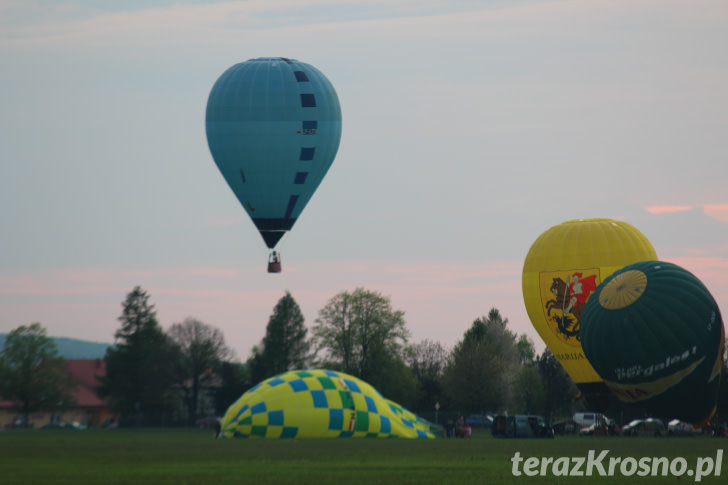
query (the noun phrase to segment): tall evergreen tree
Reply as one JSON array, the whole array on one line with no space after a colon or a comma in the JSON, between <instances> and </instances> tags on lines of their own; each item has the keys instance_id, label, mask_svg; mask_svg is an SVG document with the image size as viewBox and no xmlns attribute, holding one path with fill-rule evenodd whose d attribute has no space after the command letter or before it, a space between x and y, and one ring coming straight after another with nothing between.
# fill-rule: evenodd
<instances>
[{"instance_id":1,"label":"tall evergreen tree","mask_svg":"<svg viewBox=\"0 0 728 485\"><path fill-rule=\"evenodd\" d=\"M311 343L306 339L308 331L304 324L305 320L299 306L288 290L277 303L266 327L266 333L260 345L253 348L252 356L249 361L251 376L255 383L266 378L290 370L306 367L310 360Z\"/></svg>"},{"instance_id":2,"label":"tall evergreen tree","mask_svg":"<svg viewBox=\"0 0 728 485\"><path fill-rule=\"evenodd\" d=\"M179 351L172 341L166 336L157 321L155 308L149 302L149 295L138 286L129 293L122 304L123 310L119 320L122 326L115 332L115 345L109 348L105 356L107 371L101 390L111 396L113 409L122 415L122 420L136 425L151 424L163 424L166 412L170 409L173 399L170 392L174 379L174 364Z\"/></svg>"},{"instance_id":3,"label":"tall evergreen tree","mask_svg":"<svg viewBox=\"0 0 728 485\"><path fill-rule=\"evenodd\" d=\"M578 391L577 387L550 350L546 348L536 361L543 385L544 397L544 414L547 419L552 419L559 416L563 417L570 416L574 397Z\"/></svg>"},{"instance_id":4,"label":"tall evergreen tree","mask_svg":"<svg viewBox=\"0 0 728 485\"><path fill-rule=\"evenodd\" d=\"M229 406L234 402L248 389L252 387L251 380L249 373L249 367L242 363L226 361L219 363L215 371L221 380L221 385L215 391L215 411L216 415L221 416L225 413Z\"/></svg>"}]
</instances>

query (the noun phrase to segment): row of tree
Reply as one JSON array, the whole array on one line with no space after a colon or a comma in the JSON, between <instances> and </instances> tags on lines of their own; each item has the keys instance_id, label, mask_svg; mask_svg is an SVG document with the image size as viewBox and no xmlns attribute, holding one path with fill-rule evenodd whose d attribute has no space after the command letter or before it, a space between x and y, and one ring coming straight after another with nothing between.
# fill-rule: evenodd
<instances>
[{"instance_id":1,"label":"row of tree","mask_svg":"<svg viewBox=\"0 0 728 485\"><path fill-rule=\"evenodd\" d=\"M508 321L494 307L487 315L476 319L452 349L427 339L411 345L403 311L394 310L388 297L363 288L337 294L321 309L309 333L302 311L289 291L277 302L267 324L265 335L245 363L236 362L220 330L190 317L164 331L160 326L147 292L137 286L125 298L114 345L106 352L106 375L99 387L100 394L110 397L114 411L122 417L122 424L149 425L191 423L202 413L213 412L219 415L247 389L264 379L292 369L319 367L342 371L367 381L387 397L427 417L433 413L437 402L442 411L460 414L485 412L536 413L550 419L567 417L584 404L573 401L578 390L548 349L538 356L529 338L509 330ZM0 396L16 401L24 414L60 401L69 403L68 382L58 378L62 364L39 323L11 332L0 356Z\"/></svg>"},{"instance_id":2,"label":"row of tree","mask_svg":"<svg viewBox=\"0 0 728 485\"><path fill-rule=\"evenodd\" d=\"M122 325L115 333L115 344L108 349L105 356L106 372L97 389L99 395L111 397L112 408L126 424L168 424L193 423L203 402L202 389L210 386L216 368L224 372L232 365L233 352L226 346L222 332L193 318L173 324L166 333L158 323L154 306L149 303L149 295L138 286L127 295L119 321ZM0 398L13 402L26 424L30 413L43 410L57 412L76 406L74 391L78 384L67 372L65 359L59 355L54 343L40 323L34 323L28 326L23 325L10 332L0 353ZM229 381L236 387L245 380L233 373Z\"/></svg>"},{"instance_id":3,"label":"row of tree","mask_svg":"<svg viewBox=\"0 0 728 485\"><path fill-rule=\"evenodd\" d=\"M102 389L112 397L116 411L137 422L159 422L173 407L181 391L189 422L198 414L202 381L213 374L219 377L214 396L215 410L219 415L245 390L267 378L293 369L323 367L345 372L369 382L384 395L418 412L433 411L436 402L444 409L459 413L510 410L544 413L548 416L570 414L576 388L549 351L536 357L532 342L524 335L517 335L508 329L507 322L494 307L487 316L475 320L453 350L428 340L411 345L403 311L393 309L389 299L377 292L361 288L337 294L321 309L309 332L298 304L288 291L277 303L269 319L263 340L254 346L246 363L234 363L220 331L193 319L172 326L166 334L160 328L148 296L141 288L135 288L126 298L115 345L106 355L107 373Z\"/></svg>"},{"instance_id":4,"label":"row of tree","mask_svg":"<svg viewBox=\"0 0 728 485\"><path fill-rule=\"evenodd\" d=\"M452 350L429 339L410 345L403 312L392 308L390 300L377 292L358 288L351 292L342 292L331 299L319 313L308 339L303 317L293 297L288 293L279 301L269 321L263 341L254 350L248 366L252 383L296 367L321 366L349 373L370 383L384 395L420 413L432 412L437 402L442 409L458 413L494 411L535 412L550 416L570 414L577 389L549 350L537 357L532 343L525 334L517 335L508 328L508 322L495 307L486 316L476 319Z\"/></svg>"}]
</instances>

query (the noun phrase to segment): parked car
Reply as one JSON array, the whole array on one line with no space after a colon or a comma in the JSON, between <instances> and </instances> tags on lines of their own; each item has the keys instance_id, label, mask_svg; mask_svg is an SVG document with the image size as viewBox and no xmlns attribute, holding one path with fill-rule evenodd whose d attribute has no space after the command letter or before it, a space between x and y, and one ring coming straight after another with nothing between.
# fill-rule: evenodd
<instances>
[{"instance_id":1,"label":"parked car","mask_svg":"<svg viewBox=\"0 0 728 485\"><path fill-rule=\"evenodd\" d=\"M620 429L614 420L605 417L606 419L590 425L579 430L579 435L584 436L611 436L620 434Z\"/></svg>"},{"instance_id":2,"label":"parked car","mask_svg":"<svg viewBox=\"0 0 728 485\"><path fill-rule=\"evenodd\" d=\"M588 426L580 429L578 433L579 435L584 436L602 435L607 434L603 431L603 427L596 424L592 424Z\"/></svg>"},{"instance_id":3,"label":"parked car","mask_svg":"<svg viewBox=\"0 0 728 485\"><path fill-rule=\"evenodd\" d=\"M56 422L49 423L43 426L41 429L71 429L82 430L86 429L86 426L74 421L75 422L68 422L54 421Z\"/></svg>"},{"instance_id":4,"label":"parked car","mask_svg":"<svg viewBox=\"0 0 728 485\"><path fill-rule=\"evenodd\" d=\"M498 415L494 419L491 431L494 437L515 438L554 438L554 429L547 424L541 416L533 415L512 415L510 416Z\"/></svg>"},{"instance_id":5,"label":"parked car","mask_svg":"<svg viewBox=\"0 0 728 485\"><path fill-rule=\"evenodd\" d=\"M103 424L102 422L102 427L104 428L111 429L115 429L119 427L118 421L114 418L105 418Z\"/></svg>"},{"instance_id":6,"label":"parked car","mask_svg":"<svg viewBox=\"0 0 728 485\"><path fill-rule=\"evenodd\" d=\"M450 438L470 438L472 434L472 428L470 424L468 424L463 416L459 416L461 417L456 420L450 419L444 424L442 429L445 437Z\"/></svg>"},{"instance_id":7,"label":"parked car","mask_svg":"<svg viewBox=\"0 0 728 485\"><path fill-rule=\"evenodd\" d=\"M60 422L53 422L45 425L40 428L43 429L65 429L65 427L64 423Z\"/></svg>"},{"instance_id":8,"label":"parked car","mask_svg":"<svg viewBox=\"0 0 728 485\"><path fill-rule=\"evenodd\" d=\"M622 435L627 436L663 436L666 432L666 428L661 420L654 418L649 418L644 420L640 419L634 420L622 428Z\"/></svg>"},{"instance_id":9,"label":"parked car","mask_svg":"<svg viewBox=\"0 0 728 485\"><path fill-rule=\"evenodd\" d=\"M597 425L608 422L608 418L604 414L593 412L579 412L574 414L573 419L576 423L579 429L586 428L592 425Z\"/></svg>"},{"instance_id":10,"label":"parked car","mask_svg":"<svg viewBox=\"0 0 728 485\"><path fill-rule=\"evenodd\" d=\"M553 427L555 434L559 435L574 434L578 432L579 430L578 426L575 421L571 420L566 420L564 421L554 422Z\"/></svg>"},{"instance_id":11,"label":"parked car","mask_svg":"<svg viewBox=\"0 0 728 485\"><path fill-rule=\"evenodd\" d=\"M218 428L220 420L218 417L211 416L206 417L195 420L195 426L199 428Z\"/></svg>"},{"instance_id":12,"label":"parked car","mask_svg":"<svg viewBox=\"0 0 728 485\"><path fill-rule=\"evenodd\" d=\"M616 423L616 421L612 419L608 419L607 426L607 434L616 436L620 435L621 431L621 430L620 426Z\"/></svg>"},{"instance_id":13,"label":"parked car","mask_svg":"<svg viewBox=\"0 0 728 485\"><path fill-rule=\"evenodd\" d=\"M491 428L493 421L493 416L489 414L474 414L465 419L467 425L473 427L486 427Z\"/></svg>"},{"instance_id":14,"label":"parked car","mask_svg":"<svg viewBox=\"0 0 728 485\"><path fill-rule=\"evenodd\" d=\"M669 436L690 436L701 435L705 433L704 428L696 429L692 424L676 419L672 419L668 424L667 430Z\"/></svg>"}]
</instances>

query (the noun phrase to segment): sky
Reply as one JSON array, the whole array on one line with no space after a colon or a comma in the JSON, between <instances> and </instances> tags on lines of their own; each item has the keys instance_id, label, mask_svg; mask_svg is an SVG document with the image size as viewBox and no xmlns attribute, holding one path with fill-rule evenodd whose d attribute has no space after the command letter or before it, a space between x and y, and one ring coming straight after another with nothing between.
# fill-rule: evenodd
<instances>
[{"instance_id":1,"label":"sky","mask_svg":"<svg viewBox=\"0 0 728 485\"><path fill-rule=\"evenodd\" d=\"M362 287L388 296L394 309L403 311L412 344L427 339L452 347L477 318L497 307L514 332L528 334L539 352L545 347L528 320L521 292L522 262L535 239L550 227L570 219L608 217L634 224L653 244L660 260L675 262L701 278L726 316L728 309L728 3L721 0L513 0L282 0L212 1L0 0L0 333L40 321L50 335L112 343L125 297L137 284L147 291L163 328L192 317L222 330L228 344L242 360L261 339L275 304L288 290L299 304L310 329L326 303L338 293ZM214 165L205 137L204 118L207 97L217 77L234 63L268 55L293 58L317 66L335 86L342 107L343 131L339 151L331 169L292 230L279 242L284 272L266 274L267 247Z\"/></svg>"}]
</instances>

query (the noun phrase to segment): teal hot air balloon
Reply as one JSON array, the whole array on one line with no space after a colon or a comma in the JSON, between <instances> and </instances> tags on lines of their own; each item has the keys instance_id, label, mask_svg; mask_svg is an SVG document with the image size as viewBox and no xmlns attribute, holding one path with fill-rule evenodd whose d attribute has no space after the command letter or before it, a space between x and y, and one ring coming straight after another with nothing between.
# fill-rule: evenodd
<instances>
[{"instance_id":1,"label":"teal hot air balloon","mask_svg":"<svg viewBox=\"0 0 728 485\"><path fill-rule=\"evenodd\" d=\"M706 424L716 410L724 344L724 329L718 305L702 282L690 272L672 263L656 261L644 261L629 265L613 273L600 284L583 309L581 324L581 345L588 360L607 385L620 400L638 405L647 411L664 417L681 419L699 425Z\"/></svg>"},{"instance_id":2,"label":"teal hot air balloon","mask_svg":"<svg viewBox=\"0 0 728 485\"><path fill-rule=\"evenodd\" d=\"M338 97L330 81L315 67L297 60L279 57L264 57L250 60L233 65L220 76L213 86L208 99L206 114L206 131L209 148L218 168L243 207L253 221L271 252L269 272L280 272L280 261L274 248L285 232L291 229L327 172L336 155L341 137L342 119Z\"/></svg>"}]
</instances>

